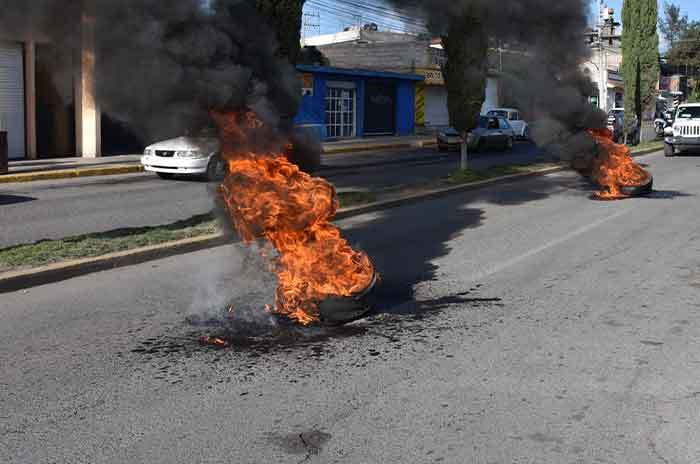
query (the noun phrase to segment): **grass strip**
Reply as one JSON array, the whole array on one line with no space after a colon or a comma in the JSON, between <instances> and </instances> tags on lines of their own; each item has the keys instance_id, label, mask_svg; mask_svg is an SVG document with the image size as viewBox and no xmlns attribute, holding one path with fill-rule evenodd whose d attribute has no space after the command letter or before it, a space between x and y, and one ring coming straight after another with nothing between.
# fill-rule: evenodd
<instances>
[{"instance_id":1,"label":"grass strip","mask_svg":"<svg viewBox=\"0 0 700 464\"><path fill-rule=\"evenodd\" d=\"M484 170L474 170L470 169L453 171L445 180L446 184L457 185L487 180L492 178L538 171L542 169L555 166L555 164L549 163L536 163L538 164L497 166Z\"/></svg>"},{"instance_id":2,"label":"grass strip","mask_svg":"<svg viewBox=\"0 0 700 464\"><path fill-rule=\"evenodd\" d=\"M648 150L657 149L659 150L663 149L664 143L665 142L656 140L653 141L642 143L631 148L631 152L632 154Z\"/></svg>"},{"instance_id":3,"label":"grass strip","mask_svg":"<svg viewBox=\"0 0 700 464\"><path fill-rule=\"evenodd\" d=\"M351 191L349 192L341 192L337 194L340 204L341 208L360 205L361 204L373 203L373 202L377 201L377 196L374 192L364 191Z\"/></svg>"},{"instance_id":4,"label":"grass strip","mask_svg":"<svg viewBox=\"0 0 700 464\"><path fill-rule=\"evenodd\" d=\"M125 251L145 246L153 245L215 233L220 229L213 215L207 214L193 217L189 219L162 226L117 229L109 232L88 234L56 240L44 240L30 244L26 244L0 249L0 272L35 267L58 262L99 256L114 252Z\"/></svg>"}]
</instances>

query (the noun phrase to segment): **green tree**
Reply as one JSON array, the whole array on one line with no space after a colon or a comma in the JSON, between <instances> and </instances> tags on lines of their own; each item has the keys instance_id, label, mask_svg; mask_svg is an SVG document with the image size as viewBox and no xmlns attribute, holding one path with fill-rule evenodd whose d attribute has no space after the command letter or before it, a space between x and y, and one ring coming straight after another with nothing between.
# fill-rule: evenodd
<instances>
[{"instance_id":1,"label":"green tree","mask_svg":"<svg viewBox=\"0 0 700 464\"><path fill-rule=\"evenodd\" d=\"M447 58L443 71L448 97L448 108L451 126L462 134L462 152L461 169L467 169L467 133L477 126L481 108L485 99L485 91L488 63L487 59L488 51L488 40L484 24L477 13L467 9L460 15L455 15L450 18L446 35L442 37L442 42Z\"/></svg>"},{"instance_id":2,"label":"green tree","mask_svg":"<svg viewBox=\"0 0 700 464\"><path fill-rule=\"evenodd\" d=\"M642 121L643 114L653 105L660 73L659 40L657 32L658 14L657 0L624 0L622 15L623 23L622 46L623 59L621 68L625 84L625 133L629 134L636 129L635 125Z\"/></svg>"},{"instance_id":3,"label":"green tree","mask_svg":"<svg viewBox=\"0 0 700 464\"><path fill-rule=\"evenodd\" d=\"M659 28L664 38L668 43L671 46L684 35L689 25L688 16L681 13L680 7L674 3L664 2L663 10L663 14L659 19Z\"/></svg>"},{"instance_id":4,"label":"green tree","mask_svg":"<svg viewBox=\"0 0 700 464\"><path fill-rule=\"evenodd\" d=\"M258 11L266 18L268 23L276 33L279 45L278 55L286 57L293 63L296 63L300 52L300 35L302 23L303 6L306 0L255 0Z\"/></svg>"},{"instance_id":5,"label":"green tree","mask_svg":"<svg viewBox=\"0 0 700 464\"><path fill-rule=\"evenodd\" d=\"M671 45L666 54L666 59L669 64L676 66L687 66L689 70L700 67L700 23L696 22L692 22L686 26L677 40Z\"/></svg>"}]
</instances>

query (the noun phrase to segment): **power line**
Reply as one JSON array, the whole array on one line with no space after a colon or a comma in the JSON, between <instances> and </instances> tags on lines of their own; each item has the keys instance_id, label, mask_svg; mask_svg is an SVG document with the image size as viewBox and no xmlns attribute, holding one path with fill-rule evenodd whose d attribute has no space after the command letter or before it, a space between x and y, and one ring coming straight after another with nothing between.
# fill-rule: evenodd
<instances>
[{"instance_id":1,"label":"power line","mask_svg":"<svg viewBox=\"0 0 700 464\"><path fill-rule=\"evenodd\" d=\"M402 32L421 32L426 30L424 22L416 17L406 14L403 10L393 10L381 5L371 3L361 0L337 0L332 3L328 0L310 0L309 4L324 12L343 19L357 22L358 18L374 23L386 29Z\"/></svg>"}]
</instances>

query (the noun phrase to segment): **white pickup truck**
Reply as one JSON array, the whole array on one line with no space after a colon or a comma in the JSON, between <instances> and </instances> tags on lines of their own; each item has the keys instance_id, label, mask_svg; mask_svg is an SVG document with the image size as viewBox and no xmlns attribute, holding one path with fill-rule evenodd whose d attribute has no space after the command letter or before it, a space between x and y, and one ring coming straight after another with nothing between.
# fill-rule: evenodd
<instances>
[{"instance_id":1,"label":"white pickup truck","mask_svg":"<svg viewBox=\"0 0 700 464\"><path fill-rule=\"evenodd\" d=\"M668 157L673 156L681 150L700 150L700 103L694 104L681 104L676 111L673 124L664 130L664 142L665 140L664 154Z\"/></svg>"}]
</instances>

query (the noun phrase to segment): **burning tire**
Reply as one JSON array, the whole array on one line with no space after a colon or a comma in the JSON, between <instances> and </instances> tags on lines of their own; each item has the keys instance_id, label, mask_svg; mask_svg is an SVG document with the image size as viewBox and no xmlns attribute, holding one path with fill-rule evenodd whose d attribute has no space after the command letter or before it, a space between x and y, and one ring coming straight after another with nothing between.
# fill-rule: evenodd
<instances>
[{"instance_id":1,"label":"burning tire","mask_svg":"<svg viewBox=\"0 0 700 464\"><path fill-rule=\"evenodd\" d=\"M376 271L370 283L365 290L355 295L346 297L330 297L326 299L319 304L319 309L321 322L326 325L342 325L359 319L368 313L372 308L374 302L373 295L379 280Z\"/></svg>"},{"instance_id":2,"label":"burning tire","mask_svg":"<svg viewBox=\"0 0 700 464\"><path fill-rule=\"evenodd\" d=\"M629 196L637 196L649 194L653 191L653 177L650 176L648 181L642 185L632 186L620 186L620 190L622 194Z\"/></svg>"}]
</instances>

